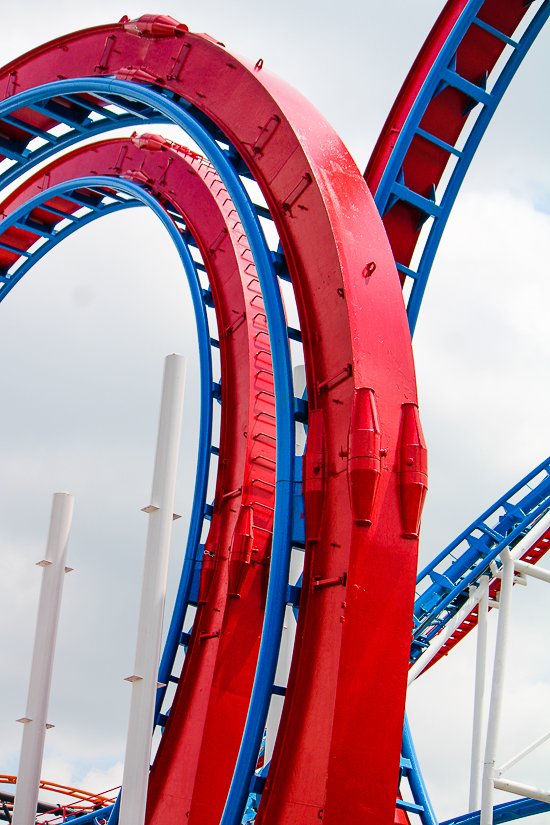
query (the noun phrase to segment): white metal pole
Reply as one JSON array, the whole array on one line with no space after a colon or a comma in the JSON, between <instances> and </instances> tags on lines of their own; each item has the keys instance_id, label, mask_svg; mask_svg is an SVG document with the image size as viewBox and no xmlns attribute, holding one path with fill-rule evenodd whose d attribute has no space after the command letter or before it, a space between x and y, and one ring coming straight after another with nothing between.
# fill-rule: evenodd
<instances>
[{"instance_id":1,"label":"white metal pole","mask_svg":"<svg viewBox=\"0 0 550 825\"><path fill-rule=\"evenodd\" d=\"M475 687L473 726L469 807L470 812L479 810L481 803L482 748L485 688L486 670L487 644L488 613L489 607L489 576L482 576L479 584L484 586L483 595L478 606L477 641Z\"/></svg>"},{"instance_id":2,"label":"white metal pole","mask_svg":"<svg viewBox=\"0 0 550 825\"><path fill-rule=\"evenodd\" d=\"M509 780L495 779L495 787L501 790L521 796L544 802L549 805L550 801L550 792L538 788L533 786L529 786L521 783L513 782Z\"/></svg>"},{"instance_id":3,"label":"white metal pole","mask_svg":"<svg viewBox=\"0 0 550 825\"><path fill-rule=\"evenodd\" d=\"M37 564L43 568L42 579L25 717L19 720L24 726L13 818L14 825L34 825L35 821L43 755L55 649L61 602L68 542L74 499L70 493L56 492L53 497L45 559Z\"/></svg>"},{"instance_id":4,"label":"white metal pole","mask_svg":"<svg viewBox=\"0 0 550 825\"><path fill-rule=\"evenodd\" d=\"M480 825L492 825L493 819L493 803L496 756L502 707L506 659L509 635L512 591L514 579L514 562L509 559L503 562L500 598L500 603L490 704L485 755L483 771Z\"/></svg>"},{"instance_id":5,"label":"white metal pole","mask_svg":"<svg viewBox=\"0 0 550 825\"><path fill-rule=\"evenodd\" d=\"M538 565L534 565L517 559L514 563L516 571L533 577L546 582L550 582L550 571L543 568L539 568Z\"/></svg>"},{"instance_id":6,"label":"white metal pole","mask_svg":"<svg viewBox=\"0 0 550 825\"><path fill-rule=\"evenodd\" d=\"M132 692L123 777L120 813L120 825L140 825L144 822L158 671L159 664L169 556L182 419L187 359L179 354L172 354L165 358L163 386L151 499L151 503L145 509L149 517L136 649L134 674L127 679L132 682Z\"/></svg>"},{"instance_id":7,"label":"white metal pole","mask_svg":"<svg viewBox=\"0 0 550 825\"><path fill-rule=\"evenodd\" d=\"M504 765L497 769L496 776L500 777L507 770L533 751L550 738L550 732L548 732L534 742L511 759L507 761Z\"/></svg>"}]
</instances>

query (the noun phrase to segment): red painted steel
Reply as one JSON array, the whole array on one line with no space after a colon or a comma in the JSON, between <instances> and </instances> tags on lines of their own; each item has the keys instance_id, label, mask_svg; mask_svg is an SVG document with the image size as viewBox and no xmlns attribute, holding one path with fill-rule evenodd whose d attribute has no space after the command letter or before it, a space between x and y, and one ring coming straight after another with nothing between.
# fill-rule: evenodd
<instances>
[{"instance_id":1,"label":"red painted steel","mask_svg":"<svg viewBox=\"0 0 550 825\"><path fill-rule=\"evenodd\" d=\"M411 69L386 121L365 172L365 178L372 192L376 191L402 128L426 77L459 16L467 4L467 0L449 0L430 33ZM414 135L402 165L406 187L425 197L429 197L437 186L450 159L450 153L419 135ZM467 119L469 99L467 94L448 86L432 98L420 123L421 128L454 147L457 143ZM457 49L457 73L475 85L481 85L486 73L490 73L506 46L504 42L476 25L471 25ZM396 262L409 266L420 232L422 214L410 204L399 200L382 217ZM511 38L530 5L522 0L484 0L477 17Z\"/></svg>"},{"instance_id":2,"label":"red painted steel","mask_svg":"<svg viewBox=\"0 0 550 825\"><path fill-rule=\"evenodd\" d=\"M58 78L110 73L136 81L154 78L196 105L221 127L239 150L259 184L277 225L294 285L304 344L309 403L325 430L326 479L318 534L308 526L304 581L295 652L280 731L257 821L263 823L341 823L343 810L348 821L392 822L394 817L418 542L402 534L399 488L399 438L403 405L416 403L415 377L408 328L393 257L367 186L345 147L311 104L266 69L235 57L211 38L181 30L159 38L135 34L127 22L76 33L34 51L0 71L0 87L21 90ZM218 776L217 757L227 747L218 727L207 726L215 709L199 693L215 672L216 652L225 637L236 637L230 611L240 600L231 599L223 614L227 593L225 556L212 581L208 603L211 613L202 606L189 655L183 677L181 692L194 701L193 715L178 697L159 755L163 788L157 793L157 770L152 774L150 822L179 823L186 810L167 790L178 784L178 796L193 797L189 820L201 825L214 823L225 798L224 779ZM370 389L377 408L380 436L380 479L369 520L353 519L348 486L348 443L354 398ZM221 687L217 696L231 711L224 721L230 725L234 703L247 704ZM188 752L194 765L198 751L202 760L192 781L186 763ZM24 110L18 114L44 127L49 119ZM230 531L224 519L219 547L227 547ZM353 742L362 737L362 760L357 760ZM258 393L266 372L254 377ZM252 581L250 573L243 582L243 593ZM256 639L237 642L241 650ZM180 725L177 739L170 732Z\"/></svg>"}]
</instances>

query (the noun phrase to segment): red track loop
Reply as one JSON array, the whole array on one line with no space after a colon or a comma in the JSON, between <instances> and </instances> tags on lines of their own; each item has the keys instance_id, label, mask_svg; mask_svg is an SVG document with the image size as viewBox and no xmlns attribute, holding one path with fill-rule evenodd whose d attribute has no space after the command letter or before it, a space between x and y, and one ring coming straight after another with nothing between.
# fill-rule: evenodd
<instances>
[{"instance_id":1,"label":"red track loop","mask_svg":"<svg viewBox=\"0 0 550 825\"><path fill-rule=\"evenodd\" d=\"M124 73L125 77L156 79L198 107L220 126L243 156L259 184L276 223L292 277L302 329L310 410L316 410L325 434L322 464L326 469L320 526L312 534L306 513L307 547L297 640L281 726L257 823L341 823L341 811L352 821L391 822L394 815L416 569L417 540L403 536L398 479L403 405L417 402L409 332L393 256L367 186L343 144L311 104L274 75L236 57L205 36L182 32L159 39L131 34L120 24L80 32L38 49L5 68L0 76L0 88L14 87L17 91L62 77ZM355 397L374 399L380 436L380 477L369 520L353 519L348 489L348 454L362 439L347 442ZM190 823L215 825L209 802L216 793L215 762L211 762L209 779L195 788ZM150 817L150 822L180 823L187 803L172 798L170 808ZM359 761L356 756L357 737L369 741ZM166 768L169 773L182 771L179 754ZM193 741L194 749L204 728L198 722ZM205 650L218 641L204 639Z\"/></svg>"},{"instance_id":2,"label":"red track loop","mask_svg":"<svg viewBox=\"0 0 550 825\"><path fill-rule=\"evenodd\" d=\"M222 371L222 414L217 485L211 526L205 548L198 613L172 710L151 775L148 811L163 810L172 796L191 799L197 771L210 770L214 758L217 766L217 782L222 808L234 768L254 676L262 624L270 554L275 496L275 439L274 394L269 340L259 283L243 230L226 190L212 166L201 157L156 135L143 135L130 140L104 141L69 154L40 171L10 196L3 205L6 215L48 186L82 176L92 166L98 175L116 174L146 184L162 202L169 201L182 214L203 255L212 288L218 323ZM57 220L48 205L72 214L80 205L57 198L32 211L32 221L49 226ZM250 513L249 554L239 561L234 546L239 539L239 513ZM18 236L3 239L26 249L37 239L29 233L10 228ZM217 742L215 755L208 751Z\"/></svg>"}]
</instances>

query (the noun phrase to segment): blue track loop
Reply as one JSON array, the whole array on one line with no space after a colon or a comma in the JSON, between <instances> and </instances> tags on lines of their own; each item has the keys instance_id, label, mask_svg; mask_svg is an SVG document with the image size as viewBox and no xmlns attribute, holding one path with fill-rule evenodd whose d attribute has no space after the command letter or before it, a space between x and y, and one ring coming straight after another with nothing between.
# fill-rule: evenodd
<instances>
[{"instance_id":1,"label":"blue track loop","mask_svg":"<svg viewBox=\"0 0 550 825\"><path fill-rule=\"evenodd\" d=\"M83 141L98 137L109 131L120 129L134 128L147 123L167 123L167 118L153 115L145 120L143 114L137 115L127 112L122 115L116 116L109 112L109 118L102 121L91 121L83 126L81 131L72 129L66 134L55 137L49 133L39 129L35 129L30 125L13 117L9 114L0 116L1 120L19 127L48 141L48 145L43 146L31 152L27 150L17 159L15 164L0 174L0 188L16 181L26 170ZM60 115L46 112L53 119L57 118L61 124L70 125L63 121ZM6 99L4 103L16 99L14 96ZM8 112L17 110L10 106ZM86 105L92 108L92 104L86 101Z\"/></svg>"},{"instance_id":2,"label":"blue track loop","mask_svg":"<svg viewBox=\"0 0 550 825\"><path fill-rule=\"evenodd\" d=\"M202 529L206 498L209 473L210 451L209 447L212 439L211 354L209 350L209 364L203 366L201 358L201 418L195 487L192 512L183 567L170 624L160 664L158 682L165 686L158 688L155 709L155 724L157 724L169 679L175 660L190 596L193 575ZM121 210L146 205L143 201L132 200L103 204L86 215L78 217L72 215L70 224L52 235L48 241L23 262L12 275L0 275L0 302L4 299L11 290L31 268L55 246L79 229L97 219ZM4 228L21 217L21 212L27 215L33 207L26 204L1 224ZM197 327L201 329L206 325L206 336L209 337L207 316L204 307L197 319ZM120 178L113 178L114 185ZM197 279L199 293L201 288Z\"/></svg>"},{"instance_id":3,"label":"blue track loop","mask_svg":"<svg viewBox=\"0 0 550 825\"><path fill-rule=\"evenodd\" d=\"M221 825L238 825L245 809L249 787L260 748L274 681L285 611L285 598L290 563L295 431L292 373L286 322L273 262L262 231L257 214L227 154L188 110L189 105L177 96L178 104L173 100L170 92L156 91L146 86L106 77L91 77L58 81L20 93L0 103L0 117L36 102L58 96L91 92L105 97L111 95L148 104L156 118L162 116L178 125L194 140L216 169L234 204L248 240L257 271L264 300L272 354L276 405L276 492L272 554L263 629L256 673L249 709L238 758ZM95 177L90 185L99 185Z\"/></svg>"},{"instance_id":4,"label":"blue track loop","mask_svg":"<svg viewBox=\"0 0 550 825\"><path fill-rule=\"evenodd\" d=\"M8 227L26 215L34 208L55 197L80 188L97 189L104 187L128 194L134 199L125 208L142 204L149 207L164 225L175 245L185 270L192 298L197 328L200 361L201 407L197 469L192 515L185 558L192 554L193 559L200 539L207 488L212 434L212 363L209 328L201 287L194 261L182 236L164 209L152 195L137 184L117 177L90 176L66 182L50 188L28 201L0 222L0 235ZM45 244L14 273L13 277L7 281L0 292L1 301L35 262L61 240L87 222L125 207L121 204L116 204L101 211L90 213L86 218L75 221L75 226L64 229L49 243ZM164 664L171 653L171 637L178 636L169 666L171 669L177 648L182 624L191 585L191 569L184 564L184 574L180 581L175 608L162 660ZM181 612L182 602L185 606Z\"/></svg>"}]
</instances>

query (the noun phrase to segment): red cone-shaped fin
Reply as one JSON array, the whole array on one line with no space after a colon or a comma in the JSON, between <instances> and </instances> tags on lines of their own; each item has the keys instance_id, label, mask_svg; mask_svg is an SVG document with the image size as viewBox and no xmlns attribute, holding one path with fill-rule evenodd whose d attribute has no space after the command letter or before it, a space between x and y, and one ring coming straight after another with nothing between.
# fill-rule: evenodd
<instances>
[{"instance_id":1,"label":"red cone-shaped fin","mask_svg":"<svg viewBox=\"0 0 550 825\"><path fill-rule=\"evenodd\" d=\"M423 506L427 491L427 452L419 417L418 406L413 403L407 403L403 405L399 461L399 483L401 514L404 532L404 536L408 538L418 538L420 524Z\"/></svg>"},{"instance_id":2,"label":"red cone-shaped fin","mask_svg":"<svg viewBox=\"0 0 550 825\"><path fill-rule=\"evenodd\" d=\"M122 68L115 72L115 77L120 80L124 80L132 82L137 82L150 84L154 84L158 82L159 78L147 71L140 68L130 67Z\"/></svg>"},{"instance_id":3,"label":"red cone-shaped fin","mask_svg":"<svg viewBox=\"0 0 550 825\"><path fill-rule=\"evenodd\" d=\"M400 809L396 807L395 812L394 825L411 825L410 820L405 810ZM402 799L401 793L398 793L398 799Z\"/></svg>"},{"instance_id":4,"label":"red cone-shaped fin","mask_svg":"<svg viewBox=\"0 0 550 825\"><path fill-rule=\"evenodd\" d=\"M381 473L380 458L381 436L374 391L367 387L356 389L350 427L348 445L348 479L351 504L354 521L358 524L370 525Z\"/></svg>"},{"instance_id":5,"label":"red cone-shaped fin","mask_svg":"<svg viewBox=\"0 0 550 825\"><path fill-rule=\"evenodd\" d=\"M323 414L321 410L313 410L309 412L306 449L303 459L303 479L302 486L304 498L305 522L306 540L318 540L324 504L327 467L327 458L326 441Z\"/></svg>"},{"instance_id":6,"label":"red cone-shaped fin","mask_svg":"<svg viewBox=\"0 0 550 825\"><path fill-rule=\"evenodd\" d=\"M146 14L137 19L128 21L124 23L124 28L127 33L139 36L154 38L158 38L180 36L188 31L188 27L169 16Z\"/></svg>"},{"instance_id":7,"label":"red cone-shaped fin","mask_svg":"<svg viewBox=\"0 0 550 825\"><path fill-rule=\"evenodd\" d=\"M160 135L149 133L138 134L136 131L131 136L132 143L138 148L147 150L148 151L164 151L172 146L172 142Z\"/></svg>"},{"instance_id":8,"label":"red cone-shaped fin","mask_svg":"<svg viewBox=\"0 0 550 825\"><path fill-rule=\"evenodd\" d=\"M241 593L241 589L251 564L251 557L253 546L253 508L248 505L242 505L235 530L231 552L229 566L229 587L228 596L239 597Z\"/></svg>"}]
</instances>

